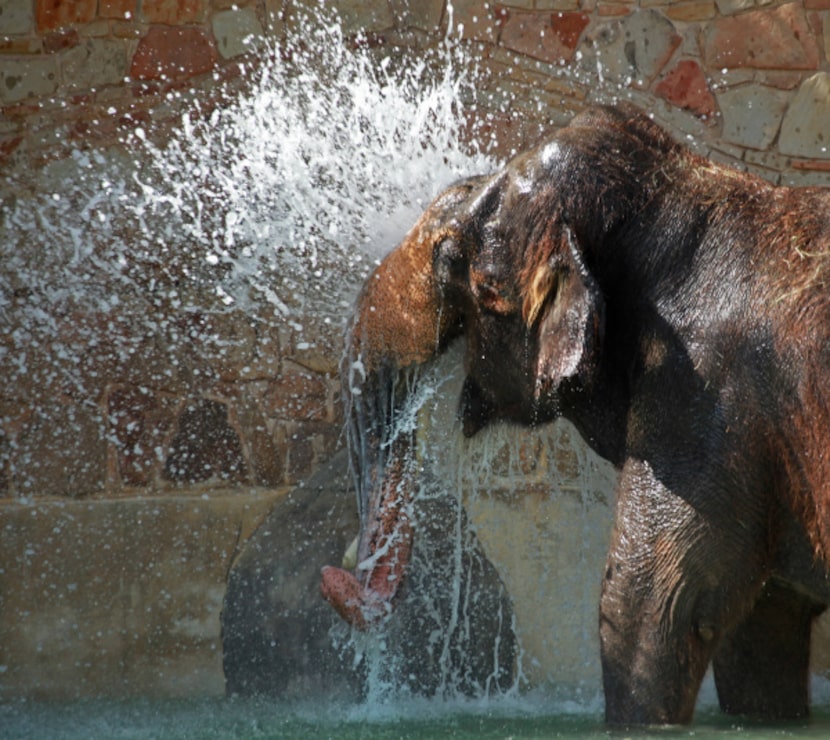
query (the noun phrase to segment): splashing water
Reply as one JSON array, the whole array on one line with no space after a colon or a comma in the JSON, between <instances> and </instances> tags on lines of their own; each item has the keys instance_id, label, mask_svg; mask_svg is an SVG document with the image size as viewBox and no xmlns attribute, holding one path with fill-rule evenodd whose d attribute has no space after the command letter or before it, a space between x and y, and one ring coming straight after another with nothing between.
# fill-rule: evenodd
<instances>
[{"instance_id":1,"label":"splashing water","mask_svg":"<svg viewBox=\"0 0 830 740\"><path fill-rule=\"evenodd\" d=\"M161 147L140 127L124 142L126 149L72 153L69 158L46 167L27 182L11 182L12 188L34 194L7 198L2 230L3 270L0 274L0 320L13 336L10 351L17 359L12 383L36 372L43 384L58 381L81 392L89 381L71 358L81 356L123 365L133 360L150 337L162 336L174 353L192 338L181 330L182 317L244 310L254 322L284 323L301 332L306 315L340 317L374 260L393 247L436 193L461 175L490 170L494 163L463 143L458 101L473 81L459 71L458 52L448 45L417 60L381 57L369 50L349 50L335 23L305 28L282 49L268 48L265 62L247 71L246 90L208 115L196 108L182 116L180 129ZM103 320L113 345L99 348ZM65 331L69 315L76 324L72 333Z\"/></svg>"}]
</instances>

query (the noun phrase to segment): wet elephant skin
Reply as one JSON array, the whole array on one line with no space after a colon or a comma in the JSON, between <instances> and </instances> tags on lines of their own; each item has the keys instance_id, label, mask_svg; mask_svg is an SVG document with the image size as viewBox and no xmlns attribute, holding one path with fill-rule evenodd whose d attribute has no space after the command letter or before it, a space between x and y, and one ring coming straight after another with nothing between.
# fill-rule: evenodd
<instances>
[{"instance_id":1,"label":"wet elephant skin","mask_svg":"<svg viewBox=\"0 0 830 740\"><path fill-rule=\"evenodd\" d=\"M391 604L406 574L406 553L415 534L407 523L407 497L418 475L412 460L413 429L397 422L415 393L418 373L459 334L466 338L465 381L459 413L467 436L498 420L536 427L563 415L574 423L589 444L619 468L616 512L598 610L607 721L619 725L690 722L702 676L712 662L722 708L729 713L792 719L808 713L807 666L811 622L830 600L827 572L830 536L830 192L780 187L695 155L633 107L591 109L494 173L457 184L438 197L400 246L385 259L363 288L349 333L343 375L362 518L361 562L356 573L324 570L322 592L342 614L380 614L378 603ZM371 575L380 564L383 579Z\"/></svg>"}]
</instances>

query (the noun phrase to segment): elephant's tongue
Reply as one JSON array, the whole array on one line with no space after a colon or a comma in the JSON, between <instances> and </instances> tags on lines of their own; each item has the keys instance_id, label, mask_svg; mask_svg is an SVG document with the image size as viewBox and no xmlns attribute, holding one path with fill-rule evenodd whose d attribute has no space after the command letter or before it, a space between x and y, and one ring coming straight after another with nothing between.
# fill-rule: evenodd
<instances>
[{"instance_id":1,"label":"elephant's tongue","mask_svg":"<svg viewBox=\"0 0 830 740\"><path fill-rule=\"evenodd\" d=\"M413 537L408 508L409 498L407 486L394 485L393 480L401 481L398 476L390 476L381 484L381 489L370 510L369 531L360 535L367 538L358 551L366 554L354 573L337 567L327 566L322 569L321 594L348 623L361 630L379 622L392 611L394 599L401 587L410 558Z\"/></svg>"},{"instance_id":2,"label":"elephant's tongue","mask_svg":"<svg viewBox=\"0 0 830 740\"><path fill-rule=\"evenodd\" d=\"M392 603L402 583L406 566L409 560L412 536L410 525L406 522L397 526L394 541L358 566L357 575L341 568L327 566L322 569L321 594L347 622L361 630L379 622L392 611Z\"/></svg>"}]
</instances>

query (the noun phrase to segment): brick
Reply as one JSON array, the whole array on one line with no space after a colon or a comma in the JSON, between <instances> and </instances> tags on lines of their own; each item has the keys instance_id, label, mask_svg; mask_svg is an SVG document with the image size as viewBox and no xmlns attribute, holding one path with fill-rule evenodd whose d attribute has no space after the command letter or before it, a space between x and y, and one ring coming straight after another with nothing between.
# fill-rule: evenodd
<instances>
[{"instance_id":1,"label":"brick","mask_svg":"<svg viewBox=\"0 0 830 740\"><path fill-rule=\"evenodd\" d=\"M818 46L803 9L798 3L791 3L773 9L749 12L734 17L722 18L710 24L705 34L704 45L704 58L707 68L748 67L758 69L788 69L811 70L817 68L819 59Z\"/></svg>"},{"instance_id":2,"label":"brick","mask_svg":"<svg viewBox=\"0 0 830 740\"><path fill-rule=\"evenodd\" d=\"M100 17L112 19L132 19L136 17L137 7L137 0L99 0L99 8L98 13Z\"/></svg>"},{"instance_id":3,"label":"brick","mask_svg":"<svg viewBox=\"0 0 830 740\"><path fill-rule=\"evenodd\" d=\"M391 0L390 4L393 15L397 20L399 28L415 28L433 34L440 26L444 10L445 0L419 0L415 2L408 0Z\"/></svg>"},{"instance_id":4,"label":"brick","mask_svg":"<svg viewBox=\"0 0 830 740\"><path fill-rule=\"evenodd\" d=\"M142 17L146 22L173 25L198 22L203 20L205 8L205 0L143 0L141 6Z\"/></svg>"},{"instance_id":5,"label":"brick","mask_svg":"<svg viewBox=\"0 0 830 740\"><path fill-rule=\"evenodd\" d=\"M73 47L80 43L80 35L76 29L64 29L62 30L44 35L42 39L43 47L43 51L47 53L53 53Z\"/></svg>"},{"instance_id":6,"label":"brick","mask_svg":"<svg viewBox=\"0 0 830 740\"><path fill-rule=\"evenodd\" d=\"M563 46L568 49L575 50L578 44L582 34L590 21L590 17L586 13L572 12L559 12L552 15L552 24L554 32Z\"/></svg>"},{"instance_id":7,"label":"brick","mask_svg":"<svg viewBox=\"0 0 830 740\"><path fill-rule=\"evenodd\" d=\"M170 449L164 464L163 478L178 483L195 483L213 479L232 481L243 481L246 475L246 467L240 440L236 430L230 424L228 409L224 403L209 399L200 399L187 405L179 415L176 433L170 443Z\"/></svg>"},{"instance_id":8,"label":"brick","mask_svg":"<svg viewBox=\"0 0 830 740\"><path fill-rule=\"evenodd\" d=\"M20 0L0 0L0 36L22 34L30 33L34 28L34 16L31 2L23 2Z\"/></svg>"},{"instance_id":9,"label":"brick","mask_svg":"<svg viewBox=\"0 0 830 740\"><path fill-rule=\"evenodd\" d=\"M716 4L711 0L678 5L669 5L665 10L666 15L673 21L686 22L698 22L715 18L717 14Z\"/></svg>"},{"instance_id":10,"label":"brick","mask_svg":"<svg viewBox=\"0 0 830 740\"><path fill-rule=\"evenodd\" d=\"M140 41L133 58L129 76L139 80L169 79L174 80L185 79L211 70L218 59L218 55L214 42L201 28L170 28L154 25Z\"/></svg>"},{"instance_id":11,"label":"brick","mask_svg":"<svg viewBox=\"0 0 830 740\"><path fill-rule=\"evenodd\" d=\"M693 60L682 60L673 67L655 88L655 93L677 106L693 112L698 116L710 118L714 113L716 108L715 100L710 90L705 76L699 64Z\"/></svg>"},{"instance_id":12,"label":"brick","mask_svg":"<svg viewBox=\"0 0 830 740\"><path fill-rule=\"evenodd\" d=\"M98 0L37 0L36 9L36 20L38 32L43 32L60 29L73 24L83 24L91 22L95 17Z\"/></svg>"},{"instance_id":13,"label":"brick","mask_svg":"<svg viewBox=\"0 0 830 740\"><path fill-rule=\"evenodd\" d=\"M806 10L830 10L830 0L804 0L804 6Z\"/></svg>"}]
</instances>

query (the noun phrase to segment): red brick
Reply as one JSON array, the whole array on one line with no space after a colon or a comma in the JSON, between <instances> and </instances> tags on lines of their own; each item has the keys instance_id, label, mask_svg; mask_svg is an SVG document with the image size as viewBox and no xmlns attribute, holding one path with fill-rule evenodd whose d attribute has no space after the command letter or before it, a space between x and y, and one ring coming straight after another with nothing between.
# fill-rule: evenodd
<instances>
[{"instance_id":1,"label":"red brick","mask_svg":"<svg viewBox=\"0 0 830 740\"><path fill-rule=\"evenodd\" d=\"M36 11L36 19L38 31L42 32L56 30L74 24L83 24L91 22L95 17L98 0L37 0Z\"/></svg>"},{"instance_id":2,"label":"red brick","mask_svg":"<svg viewBox=\"0 0 830 740\"><path fill-rule=\"evenodd\" d=\"M590 20L588 14L577 12L562 12L553 14L552 21L553 30L564 47L575 51L582 33Z\"/></svg>"},{"instance_id":3,"label":"red brick","mask_svg":"<svg viewBox=\"0 0 830 740\"><path fill-rule=\"evenodd\" d=\"M798 3L791 3L774 9L749 12L737 16L719 19L710 25L704 44L706 66L711 69L745 67L759 69L795 69L806 70L817 69L819 62L819 49L814 35L810 28L802 6Z\"/></svg>"},{"instance_id":4,"label":"red brick","mask_svg":"<svg viewBox=\"0 0 830 740\"><path fill-rule=\"evenodd\" d=\"M804 5L805 9L810 10L830 10L830 0L804 0Z\"/></svg>"},{"instance_id":5,"label":"red brick","mask_svg":"<svg viewBox=\"0 0 830 740\"><path fill-rule=\"evenodd\" d=\"M655 93L677 106L693 112L697 115L709 117L714 113L716 106L715 100L710 90L702 69L696 61L690 60L679 61L660 82L655 89Z\"/></svg>"},{"instance_id":6,"label":"red brick","mask_svg":"<svg viewBox=\"0 0 830 740\"><path fill-rule=\"evenodd\" d=\"M43 50L47 53L52 53L76 46L80 41L80 36L77 30L73 29L66 29L61 31L46 34L43 38Z\"/></svg>"},{"instance_id":7,"label":"red brick","mask_svg":"<svg viewBox=\"0 0 830 740\"><path fill-rule=\"evenodd\" d=\"M137 0L99 0L99 16L103 18L124 19L126 18L135 19L137 10Z\"/></svg>"},{"instance_id":8,"label":"red brick","mask_svg":"<svg viewBox=\"0 0 830 740\"><path fill-rule=\"evenodd\" d=\"M204 13L204 0L143 0L142 7L142 12L144 20L151 23L158 23L174 25L201 21Z\"/></svg>"},{"instance_id":9,"label":"red brick","mask_svg":"<svg viewBox=\"0 0 830 740\"><path fill-rule=\"evenodd\" d=\"M140 42L133 58L130 76L139 80L170 79L175 80L191 77L211 70L218 59L218 53L213 40L205 31L195 28L170 28L158 26L151 28Z\"/></svg>"}]
</instances>

